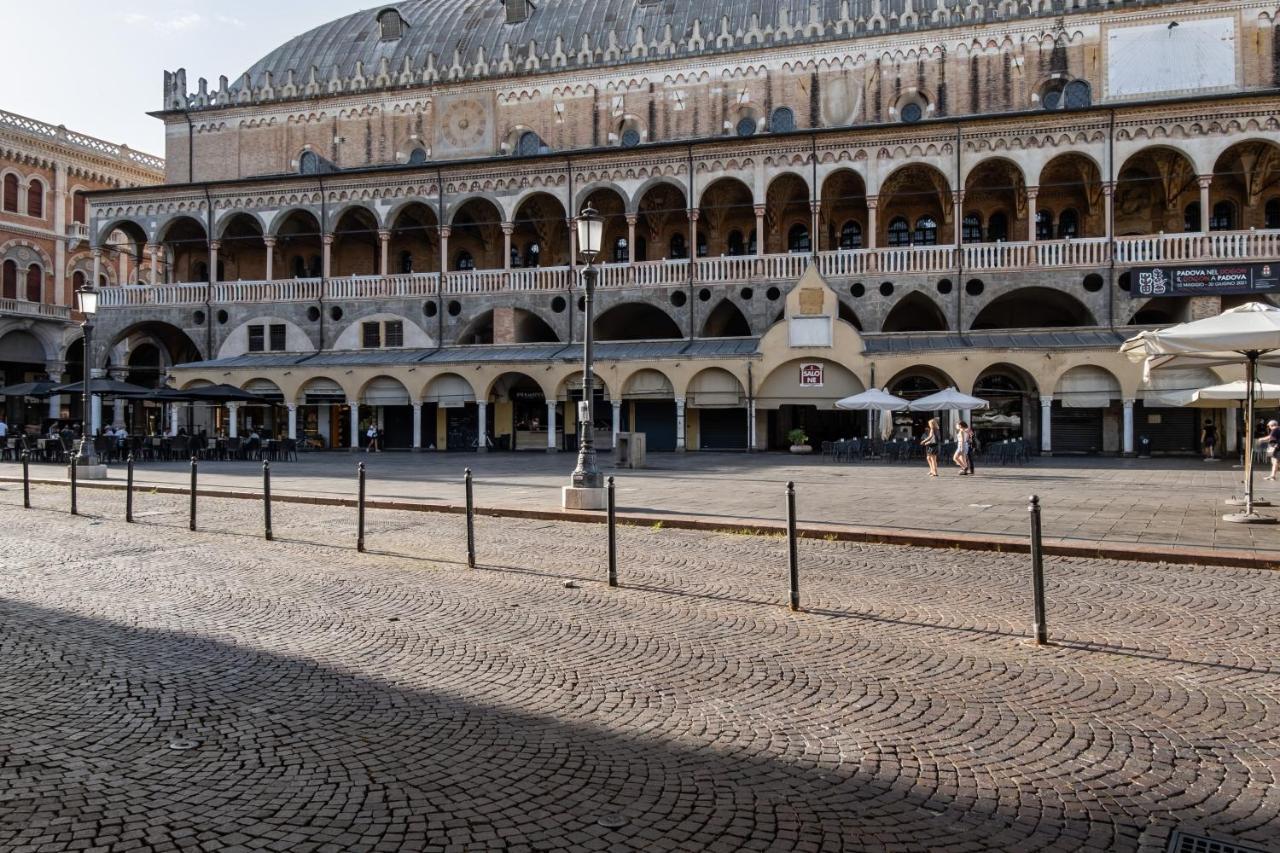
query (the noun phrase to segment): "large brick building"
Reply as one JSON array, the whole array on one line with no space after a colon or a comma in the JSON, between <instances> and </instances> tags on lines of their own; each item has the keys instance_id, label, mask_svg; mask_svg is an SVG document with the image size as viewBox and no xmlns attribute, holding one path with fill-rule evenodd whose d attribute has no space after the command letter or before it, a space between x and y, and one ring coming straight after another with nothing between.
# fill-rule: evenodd
<instances>
[{"instance_id":1,"label":"large brick building","mask_svg":"<svg viewBox=\"0 0 1280 853\"><path fill-rule=\"evenodd\" d=\"M863 415L835 411L834 400L874 384L908 396L949 384L991 399L996 408L977 419L990 440L1022 435L1049 452L1126 452L1144 435L1161 451L1192 449L1196 416L1169 408L1115 349L1134 326L1207 314L1254 294L1142 295L1133 283L1136 266L1276 260L1280 239L1277 6L1258 2L941 2L823 0L531 3L521 0L410 0L345 17L288 41L239 77L189 86L183 71L167 74L159 117L167 124L167 185L94 194L92 244L101 270L123 252L150 262L142 282L107 290L101 367L127 368L137 352L156 353L178 382L230 381L269 395L278 405L236 414L337 447L350 445L370 419L381 423L393 447L471 448L487 435L499 446L546 447L573 441L565 407L581 385L575 363L583 326L572 218L590 203L608 218L597 319L601 430L641 429L654 449L773 448L795 424L819 441L866 431ZM1206 372L1170 380L1185 385L1215 380Z\"/></svg>"},{"instance_id":2,"label":"large brick building","mask_svg":"<svg viewBox=\"0 0 1280 853\"><path fill-rule=\"evenodd\" d=\"M94 274L89 239L88 191L161 183L164 178L162 159L16 114L0 111L0 384L14 384L49 377L74 381L83 367L79 330L72 322L75 290ZM3 411L10 423L40 426L43 419L63 416L70 401L56 398L38 406L23 399L6 399ZM109 265L99 265L98 280L103 286L137 281L137 265L126 252L120 252Z\"/></svg>"}]
</instances>

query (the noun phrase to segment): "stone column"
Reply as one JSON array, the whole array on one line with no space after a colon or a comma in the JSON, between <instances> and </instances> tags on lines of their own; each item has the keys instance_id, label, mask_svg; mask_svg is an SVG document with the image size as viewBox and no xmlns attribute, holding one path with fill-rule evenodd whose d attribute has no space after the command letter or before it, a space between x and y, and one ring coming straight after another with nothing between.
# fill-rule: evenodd
<instances>
[{"instance_id":1,"label":"stone column","mask_svg":"<svg viewBox=\"0 0 1280 853\"><path fill-rule=\"evenodd\" d=\"M692 208L689 212L689 238L690 242L688 251L690 260L696 260L698 256L697 252L698 222L700 210Z\"/></svg>"},{"instance_id":2,"label":"stone column","mask_svg":"<svg viewBox=\"0 0 1280 853\"><path fill-rule=\"evenodd\" d=\"M347 404L349 408L349 429L350 435L349 446L352 451L358 451L360 447L359 422L359 402L356 400L348 400Z\"/></svg>"},{"instance_id":3,"label":"stone column","mask_svg":"<svg viewBox=\"0 0 1280 853\"><path fill-rule=\"evenodd\" d=\"M169 437L177 436L179 429L180 411L180 407L177 403L169 405Z\"/></svg>"},{"instance_id":4,"label":"stone column","mask_svg":"<svg viewBox=\"0 0 1280 853\"><path fill-rule=\"evenodd\" d=\"M868 211L868 216L867 227L863 242L864 247L868 249L873 249L877 248L878 229L877 219L878 203L878 197L872 196L868 196L866 200Z\"/></svg>"},{"instance_id":5,"label":"stone column","mask_svg":"<svg viewBox=\"0 0 1280 853\"><path fill-rule=\"evenodd\" d=\"M547 447L547 452L557 452L558 448L556 440L557 426L557 405L555 400L547 400L547 428L548 432Z\"/></svg>"},{"instance_id":6,"label":"stone column","mask_svg":"<svg viewBox=\"0 0 1280 853\"><path fill-rule=\"evenodd\" d=\"M820 246L819 233L821 202L817 200L810 201L811 217L811 252L816 255L820 250Z\"/></svg>"},{"instance_id":7,"label":"stone column","mask_svg":"<svg viewBox=\"0 0 1280 853\"><path fill-rule=\"evenodd\" d=\"M238 420L238 415L239 403L230 402L225 405L228 411L228 436L231 438L237 438L239 429Z\"/></svg>"},{"instance_id":8,"label":"stone column","mask_svg":"<svg viewBox=\"0 0 1280 853\"><path fill-rule=\"evenodd\" d=\"M512 268L511 260L512 236L514 229L514 223L510 222L501 222L501 228L503 235L504 246L503 251L503 270L509 270Z\"/></svg>"},{"instance_id":9,"label":"stone column","mask_svg":"<svg viewBox=\"0 0 1280 853\"><path fill-rule=\"evenodd\" d=\"M96 436L100 430L102 425L102 398L96 394L90 394L90 411L88 421L88 436ZM91 369L91 378L96 379L103 378L106 374L105 370L99 369Z\"/></svg>"},{"instance_id":10,"label":"stone column","mask_svg":"<svg viewBox=\"0 0 1280 853\"><path fill-rule=\"evenodd\" d=\"M686 442L685 429L686 425L685 408L686 402L685 398L675 398L676 410L676 452L684 452L686 449Z\"/></svg>"},{"instance_id":11,"label":"stone column","mask_svg":"<svg viewBox=\"0 0 1280 853\"><path fill-rule=\"evenodd\" d=\"M217 271L218 261L218 256L220 248L220 242L215 240L209 244L208 284L213 285L218 281Z\"/></svg>"},{"instance_id":12,"label":"stone column","mask_svg":"<svg viewBox=\"0 0 1280 853\"><path fill-rule=\"evenodd\" d=\"M423 404L416 401L412 403L413 416L413 437L412 450L419 451L422 447L422 412Z\"/></svg>"},{"instance_id":13,"label":"stone column","mask_svg":"<svg viewBox=\"0 0 1280 853\"><path fill-rule=\"evenodd\" d=\"M447 271L449 268L448 242L451 235L451 227L440 227L439 232L440 250L442 259L441 268ZM441 282L441 287L443 286L443 282Z\"/></svg>"},{"instance_id":14,"label":"stone column","mask_svg":"<svg viewBox=\"0 0 1280 853\"><path fill-rule=\"evenodd\" d=\"M1202 175L1198 177L1199 193L1200 219L1200 229L1201 233L1208 233L1210 229L1211 206L1210 205L1210 189L1213 179L1213 174L1208 175Z\"/></svg>"},{"instance_id":15,"label":"stone column","mask_svg":"<svg viewBox=\"0 0 1280 853\"><path fill-rule=\"evenodd\" d=\"M151 266L149 278L149 285L154 286L158 285L159 272L163 250L163 247L157 244L151 244L146 247L146 252L151 262Z\"/></svg>"},{"instance_id":16,"label":"stone column","mask_svg":"<svg viewBox=\"0 0 1280 853\"><path fill-rule=\"evenodd\" d=\"M48 398L48 404L47 417L52 420L56 420L60 418L61 410L61 395L53 395ZM50 381L57 383L63 383L62 366L55 367L50 365L47 374Z\"/></svg>"},{"instance_id":17,"label":"stone column","mask_svg":"<svg viewBox=\"0 0 1280 853\"><path fill-rule=\"evenodd\" d=\"M615 449L618 443L618 437L621 430L621 420L622 400L611 400L612 416L612 444Z\"/></svg>"},{"instance_id":18,"label":"stone column","mask_svg":"<svg viewBox=\"0 0 1280 853\"><path fill-rule=\"evenodd\" d=\"M129 255L123 251L117 252L117 279L120 284L124 284L131 283L129 275L128 265Z\"/></svg>"},{"instance_id":19,"label":"stone column","mask_svg":"<svg viewBox=\"0 0 1280 853\"><path fill-rule=\"evenodd\" d=\"M93 286L98 288L101 277L102 257L102 248L94 248L91 252L93 263Z\"/></svg>"},{"instance_id":20,"label":"stone column","mask_svg":"<svg viewBox=\"0 0 1280 853\"><path fill-rule=\"evenodd\" d=\"M641 259L637 258L636 241L636 228L638 220L638 216L634 214L627 214L626 219L628 230L627 244L628 250L627 258L629 263L634 263Z\"/></svg>"},{"instance_id":21,"label":"stone column","mask_svg":"<svg viewBox=\"0 0 1280 853\"><path fill-rule=\"evenodd\" d=\"M756 255L759 257L765 255L765 218L767 210L766 206L762 205L755 205L754 209L756 225Z\"/></svg>"},{"instance_id":22,"label":"stone column","mask_svg":"<svg viewBox=\"0 0 1280 853\"><path fill-rule=\"evenodd\" d=\"M1037 210L1038 186L1026 187L1027 206L1026 204L1028 225L1027 228L1027 238L1028 242L1035 242L1037 239L1037 222L1036 224Z\"/></svg>"},{"instance_id":23,"label":"stone column","mask_svg":"<svg viewBox=\"0 0 1280 853\"><path fill-rule=\"evenodd\" d=\"M379 230L378 235L380 250L380 270L379 274L384 277L390 274L389 269L389 245L392 233L388 230Z\"/></svg>"},{"instance_id":24,"label":"stone column","mask_svg":"<svg viewBox=\"0 0 1280 853\"><path fill-rule=\"evenodd\" d=\"M960 190L952 192L953 198L953 242L958 250L963 244L963 212L964 192Z\"/></svg>"},{"instance_id":25,"label":"stone column","mask_svg":"<svg viewBox=\"0 0 1280 853\"><path fill-rule=\"evenodd\" d=\"M1040 397L1041 413L1041 450L1044 455L1052 455L1051 419L1051 408L1053 400L1052 395L1045 395Z\"/></svg>"},{"instance_id":26,"label":"stone column","mask_svg":"<svg viewBox=\"0 0 1280 853\"><path fill-rule=\"evenodd\" d=\"M274 280L274 254L277 241L275 237L264 237L265 255L265 280L269 282Z\"/></svg>"},{"instance_id":27,"label":"stone column","mask_svg":"<svg viewBox=\"0 0 1280 853\"><path fill-rule=\"evenodd\" d=\"M754 451L756 447L757 435L756 419L757 413L755 400L752 400L748 406L748 428L747 432L748 446L748 450Z\"/></svg>"},{"instance_id":28,"label":"stone column","mask_svg":"<svg viewBox=\"0 0 1280 853\"><path fill-rule=\"evenodd\" d=\"M326 279L331 278L331 262L332 248L335 238L333 234L324 234L322 238L322 276Z\"/></svg>"},{"instance_id":29,"label":"stone column","mask_svg":"<svg viewBox=\"0 0 1280 853\"><path fill-rule=\"evenodd\" d=\"M297 418L298 406L295 404L289 404L287 407L288 418L287 423L287 437L292 440L296 441L298 437L297 432Z\"/></svg>"},{"instance_id":30,"label":"stone column","mask_svg":"<svg viewBox=\"0 0 1280 853\"><path fill-rule=\"evenodd\" d=\"M487 401L477 401L477 408L478 415L477 420L477 452L487 452Z\"/></svg>"},{"instance_id":31,"label":"stone column","mask_svg":"<svg viewBox=\"0 0 1280 853\"><path fill-rule=\"evenodd\" d=\"M1135 400L1131 399L1122 399L1123 411L1122 451L1125 456L1132 456L1134 452L1134 408Z\"/></svg>"},{"instance_id":32,"label":"stone column","mask_svg":"<svg viewBox=\"0 0 1280 853\"><path fill-rule=\"evenodd\" d=\"M1113 239L1114 235L1113 196L1114 184L1110 182L1104 182L1102 186L1104 205L1104 212L1105 224L1104 222L1105 235L1108 240Z\"/></svg>"},{"instance_id":33,"label":"stone column","mask_svg":"<svg viewBox=\"0 0 1280 853\"><path fill-rule=\"evenodd\" d=\"M1238 407L1228 407L1224 413L1224 431L1225 451L1233 458L1237 451L1239 438L1237 427L1237 423L1239 415L1239 411Z\"/></svg>"},{"instance_id":34,"label":"stone column","mask_svg":"<svg viewBox=\"0 0 1280 853\"><path fill-rule=\"evenodd\" d=\"M113 401L112 414L112 428L117 429L125 424L125 400L117 398Z\"/></svg>"}]
</instances>

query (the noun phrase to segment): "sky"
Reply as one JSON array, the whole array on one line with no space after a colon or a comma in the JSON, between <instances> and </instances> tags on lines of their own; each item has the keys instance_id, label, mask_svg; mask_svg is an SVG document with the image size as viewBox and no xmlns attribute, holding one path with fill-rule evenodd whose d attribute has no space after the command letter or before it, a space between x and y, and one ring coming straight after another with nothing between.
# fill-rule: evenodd
<instances>
[{"instance_id":1,"label":"sky","mask_svg":"<svg viewBox=\"0 0 1280 853\"><path fill-rule=\"evenodd\" d=\"M7 35L0 73L0 108L158 155L164 155L163 123L145 114L162 107L163 71L186 67L189 89L195 91L199 76L207 77L213 90L221 74L235 79L263 56L293 36L341 16L376 5L376 0L224 0L214 3L183 0L119 0L110 4L94 0L0 0L0 27Z\"/></svg>"}]
</instances>

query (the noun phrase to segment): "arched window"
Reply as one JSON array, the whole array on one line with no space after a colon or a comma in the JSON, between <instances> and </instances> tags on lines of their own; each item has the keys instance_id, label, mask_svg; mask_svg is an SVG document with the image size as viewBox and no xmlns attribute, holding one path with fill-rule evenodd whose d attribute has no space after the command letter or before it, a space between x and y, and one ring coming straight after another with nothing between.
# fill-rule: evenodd
<instances>
[{"instance_id":1,"label":"arched window","mask_svg":"<svg viewBox=\"0 0 1280 853\"><path fill-rule=\"evenodd\" d=\"M1048 240L1053 239L1053 215L1051 211L1047 210L1038 210L1036 216L1036 240Z\"/></svg>"},{"instance_id":2,"label":"arched window","mask_svg":"<svg viewBox=\"0 0 1280 853\"><path fill-rule=\"evenodd\" d=\"M3 265L3 283L0 289L0 295L6 299L17 299L17 265L15 261L11 260L6 260Z\"/></svg>"},{"instance_id":3,"label":"arched window","mask_svg":"<svg viewBox=\"0 0 1280 853\"><path fill-rule=\"evenodd\" d=\"M1264 210L1264 227L1268 229L1280 229L1280 199L1271 199L1266 204Z\"/></svg>"},{"instance_id":4,"label":"arched window","mask_svg":"<svg viewBox=\"0 0 1280 853\"><path fill-rule=\"evenodd\" d=\"M729 233L727 244L727 254L731 256L742 256L745 252L745 248L742 231L735 229Z\"/></svg>"},{"instance_id":5,"label":"arched window","mask_svg":"<svg viewBox=\"0 0 1280 853\"><path fill-rule=\"evenodd\" d=\"M1081 109L1091 106L1091 91L1090 84L1083 80L1074 80L1065 86L1063 100L1066 109Z\"/></svg>"},{"instance_id":6,"label":"arched window","mask_svg":"<svg viewBox=\"0 0 1280 853\"><path fill-rule=\"evenodd\" d=\"M1062 211L1058 223L1058 238L1067 239L1075 238L1079 236L1079 218L1077 212L1073 209L1069 208Z\"/></svg>"},{"instance_id":7,"label":"arched window","mask_svg":"<svg viewBox=\"0 0 1280 853\"><path fill-rule=\"evenodd\" d=\"M83 289L86 283L86 277L84 273L77 270L72 276L73 292L77 293ZM73 301L73 305L78 303Z\"/></svg>"},{"instance_id":8,"label":"arched window","mask_svg":"<svg viewBox=\"0 0 1280 853\"><path fill-rule=\"evenodd\" d=\"M104 274L100 274L98 283L98 287L101 289L109 286L109 282L108 277Z\"/></svg>"},{"instance_id":9,"label":"arched window","mask_svg":"<svg viewBox=\"0 0 1280 853\"><path fill-rule=\"evenodd\" d=\"M388 9L378 14L378 22L380 26L380 36L383 41L399 40L402 36L403 22L399 13L394 9Z\"/></svg>"},{"instance_id":10,"label":"arched window","mask_svg":"<svg viewBox=\"0 0 1280 853\"><path fill-rule=\"evenodd\" d=\"M73 195L73 210L72 217L74 222L83 224L87 223L87 200L83 192L77 190Z\"/></svg>"},{"instance_id":11,"label":"arched window","mask_svg":"<svg viewBox=\"0 0 1280 853\"><path fill-rule=\"evenodd\" d=\"M19 202L19 181L17 176L13 174L9 174L4 177L3 186L3 211L15 213L18 212Z\"/></svg>"},{"instance_id":12,"label":"arched window","mask_svg":"<svg viewBox=\"0 0 1280 853\"><path fill-rule=\"evenodd\" d=\"M1234 205L1229 201L1220 201L1213 206L1209 225L1211 231L1219 231L1234 230L1235 224Z\"/></svg>"},{"instance_id":13,"label":"arched window","mask_svg":"<svg viewBox=\"0 0 1280 853\"><path fill-rule=\"evenodd\" d=\"M917 220L914 236L913 243L917 245L933 246L937 244L937 235L938 227L935 219L929 216L924 216Z\"/></svg>"},{"instance_id":14,"label":"arched window","mask_svg":"<svg viewBox=\"0 0 1280 853\"><path fill-rule=\"evenodd\" d=\"M839 243L839 248L843 250L850 250L862 248L862 230L860 225L855 221L851 220L844 223L841 229Z\"/></svg>"},{"instance_id":15,"label":"arched window","mask_svg":"<svg viewBox=\"0 0 1280 853\"><path fill-rule=\"evenodd\" d=\"M33 264L28 267L26 275L26 299L30 302L38 302L42 301L43 291L43 274L41 269L37 264Z\"/></svg>"},{"instance_id":16,"label":"arched window","mask_svg":"<svg viewBox=\"0 0 1280 853\"><path fill-rule=\"evenodd\" d=\"M1198 202L1192 202L1185 207L1184 214L1184 232L1191 233L1201 231L1201 225L1200 206Z\"/></svg>"},{"instance_id":17,"label":"arched window","mask_svg":"<svg viewBox=\"0 0 1280 853\"><path fill-rule=\"evenodd\" d=\"M964 215L962 223L962 238L964 243L977 243L983 240L981 215L972 212Z\"/></svg>"},{"instance_id":18,"label":"arched window","mask_svg":"<svg viewBox=\"0 0 1280 853\"><path fill-rule=\"evenodd\" d=\"M754 135L757 129L757 119L748 116L740 119L736 125L736 132L739 137L749 137Z\"/></svg>"},{"instance_id":19,"label":"arched window","mask_svg":"<svg viewBox=\"0 0 1280 853\"><path fill-rule=\"evenodd\" d=\"M428 161L427 153L424 149L419 147L414 149L409 156L408 161L408 165L413 166L420 166L425 165Z\"/></svg>"},{"instance_id":20,"label":"arched window","mask_svg":"<svg viewBox=\"0 0 1280 853\"><path fill-rule=\"evenodd\" d=\"M305 259L301 256L294 256L291 261L293 276L300 279L307 277L307 268Z\"/></svg>"},{"instance_id":21,"label":"arched window","mask_svg":"<svg viewBox=\"0 0 1280 853\"><path fill-rule=\"evenodd\" d=\"M319 157L314 152L308 151L304 151L300 157L299 162L299 173L305 175L313 175L319 173Z\"/></svg>"},{"instance_id":22,"label":"arched window","mask_svg":"<svg viewBox=\"0 0 1280 853\"><path fill-rule=\"evenodd\" d=\"M987 239L992 242L1002 242L1008 240L1008 220L1006 214L998 211L992 214L988 220Z\"/></svg>"},{"instance_id":23,"label":"arched window","mask_svg":"<svg viewBox=\"0 0 1280 853\"><path fill-rule=\"evenodd\" d=\"M910 229L907 220L902 217L895 217L889 224L887 233L888 237L888 245L892 247L909 246L911 241Z\"/></svg>"},{"instance_id":24,"label":"arched window","mask_svg":"<svg viewBox=\"0 0 1280 853\"><path fill-rule=\"evenodd\" d=\"M473 257L468 251L460 251L456 257L455 265L455 269L461 271L469 271L475 269L475 262Z\"/></svg>"},{"instance_id":25,"label":"arched window","mask_svg":"<svg viewBox=\"0 0 1280 853\"><path fill-rule=\"evenodd\" d=\"M774 133L786 133L796 130L795 117L793 110L787 107L779 107L773 111L770 120L770 131Z\"/></svg>"},{"instance_id":26,"label":"arched window","mask_svg":"<svg viewBox=\"0 0 1280 853\"><path fill-rule=\"evenodd\" d=\"M526 248L523 261L524 267L535 268L540 266L540 244L535 241L528 244Z\"/></svg>"},{"instance_id":27,"label":"arched window","mask_svg":"<svg viewBox=\"0 0 1280 853\"><path fill-rule=\"evenodd\" d=\"M194 263L193 276L196 282L207 282L209 277L209 268L207 262L202 261Z\"/></svg>"},{"instance_id":28,"label":"arched window","mask_svg":"<svg viewBox=\"0 0 1280 853\"><path fill-rule=\"evenodd\" d=\"M543 146L542 141L536 132L530 131L524 131L518 138L516 149L516 154L520 156L528 156L535 155L541 152Z\"/></svg>"},{"instance_id":29,"label":"arched window","mask_svg":"<svg viewBox=\"0 0 1280 853\"><path fill-rule=\"evenodd\" d=\"M623 263L628 262L630 258L629 247L628 241L626 237L618 237L615 241L613 251L613 258L614 262Z\"/></svg>"},{"instance_id":30,"label":"arched window","mask_svg":"<svg viewBox=\"0 0 1280 853\"><path fill-rule=\"evenodd\" d=\"M44 216L43 206L44 194L44 186L41 181L33 179L29 184L27 196L27 214L32 217L42 219Z\"/></svg>"},{"instance_id":31,"label":"arched window","mask_svg":"<svg viewBox=\"0 0 1280 853\"><path fill-rule=\"evenodd\" d=\"M798 253L809 252L811 248L810 236L808 227L802 224L797 224L792 226L788 233L787 243L789 252Z\"/></svg>"},{"instance_id":32,"label":"arched window","mask_svg":"<svg viewBox=\"0 0 1280 853\"><path fill-rule=\"evenodd\" d=\"M682 233L676 233L670 238L669 251L669 257L672 259L684 259L688 258L687 241L685 237Z\"/></svg>"}]
</instances>

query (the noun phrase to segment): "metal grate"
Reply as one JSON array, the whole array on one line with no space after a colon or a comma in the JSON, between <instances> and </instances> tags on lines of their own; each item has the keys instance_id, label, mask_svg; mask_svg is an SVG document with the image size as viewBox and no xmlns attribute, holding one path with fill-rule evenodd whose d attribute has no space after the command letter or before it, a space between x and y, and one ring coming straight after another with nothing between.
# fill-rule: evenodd
<instances>
[{"instance_id":1,"label":"metal grate","mask_svg":"<svg viewBox=\"0 0 1280 853\"><path fill-rule=\"evenodd\" d=\"M1192 835L1176 830L1172 835L1167 849L1168 853L1269 853L1260 848L1215 840L1201 836Z\"/></svg>"}]
</instances>

